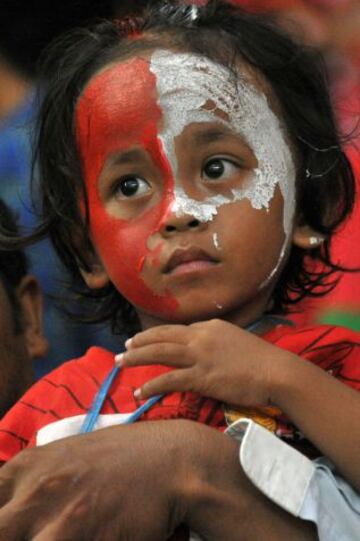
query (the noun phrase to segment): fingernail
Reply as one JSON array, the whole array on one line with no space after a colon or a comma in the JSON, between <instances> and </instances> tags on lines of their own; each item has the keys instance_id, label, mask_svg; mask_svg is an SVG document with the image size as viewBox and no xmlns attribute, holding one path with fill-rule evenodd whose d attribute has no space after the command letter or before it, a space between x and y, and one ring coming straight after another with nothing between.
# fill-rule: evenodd
<instances>
[{"instance_id":1,"label":"fingernail","mask_svg":"<svg viewBox=\"0 0 360 541\"><path fill-rule=\"evenodd\" d=\"M114 357L115 364L119 366L121 366L123 364L124 354L122 353L118 354Z\"/></svg>"},{"instance_id":2,"label":"fingernail","mask_svg":"<svg viewBox=\"0 0 360 541\"><path fill-rule=\"evenodd\" d=\"M135 390L134 393L134 397L137 398L141 398L141 388L139 388Z\"/></svg>"},{"instance_id":3,"label":"fingernail","mask_svg":"<svg viewBox=\"0 0 360 541\"><path fill-rule=\"evenodd\" d=\"M125 346L127 350L131 345L132 341L132 338L127 339L125 342Z\"/></svg>"}]
</instances>

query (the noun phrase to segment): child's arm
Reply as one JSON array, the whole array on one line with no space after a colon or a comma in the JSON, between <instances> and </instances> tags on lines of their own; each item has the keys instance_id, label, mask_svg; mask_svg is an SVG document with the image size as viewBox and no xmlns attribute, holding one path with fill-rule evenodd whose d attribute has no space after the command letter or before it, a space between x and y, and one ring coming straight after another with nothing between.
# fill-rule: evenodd
<instances>
[{"instance_id":1,"label":"child's arm","mask_svg":"<svg viewBox=\"0 0 360 541\"><path fill-rule=\"evenodd\" d=\"M140 396L146 397L155 394L177 391L194 391L235 405L254 406L272 404L278 406L321 452L333 461L337 467L356 489L360 491L360 423L359 419L360 405L360 394L337 380L321 369L289 352L279 348L252 334L224 321L214 320L187 326L177 325L152 328L139 334L130 341L127 352L119 359L126 366L159 363L179 368L143 385Z\"/></svg>"}]
</instances>

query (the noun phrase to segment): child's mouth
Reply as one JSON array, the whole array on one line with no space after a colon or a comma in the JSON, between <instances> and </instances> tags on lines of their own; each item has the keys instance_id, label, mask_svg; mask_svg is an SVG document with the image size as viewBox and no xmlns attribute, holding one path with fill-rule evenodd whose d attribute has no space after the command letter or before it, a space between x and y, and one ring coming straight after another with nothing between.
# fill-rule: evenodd
<instances>
[{"instance_id":1,"label":"child's mouth","mask_svg":"<svg viewBox=\"0 0 360 541\"><path fill-rule=\"evenodd\" d=\"M178 249L172 254L165 267L163 272L166 274L183 274L193 272L199 272L207 270L217 264L219 261L211 256L203 250L195 247L192 247L187 249Z\"/></svg>"}]
</instances>

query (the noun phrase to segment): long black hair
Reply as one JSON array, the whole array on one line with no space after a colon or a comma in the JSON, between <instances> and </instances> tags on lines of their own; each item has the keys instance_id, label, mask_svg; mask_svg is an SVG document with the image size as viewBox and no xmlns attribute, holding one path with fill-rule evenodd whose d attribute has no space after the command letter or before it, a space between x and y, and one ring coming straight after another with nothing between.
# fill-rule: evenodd
<instances>
[{"instance_id":1,"label":"long black hair","mask_svg":"<svg viewBox=\"0 0 360 541\"><path fill-rule=\"evenodd\" d=\"M93 250L88 234L88 210L86 193L74 128L74 114L77 101L86 84L96 72L108 63L159 47L170 47L203 55L226 66L236 74L235 64L240 58L260 73L270 85L280 107L283 120L295 151L298 167L297 190L297 214L303 222L326 238L321 247L309 250L293 247L288 261L278 281L273 294L273 309L277 312L285 312L289 306L308 296L322 295L334 286L336 272L343 269L331 260L330 247L333 234L351 210L354 202L354 179L351 167L342 147L329 98L324 67L317 53L295 42L269 20L243 11L222 1L212 0L205 7L197 8L172 2L152 2L141 18L115 22L103 21L91 28L73 31L56 42L47 53L43 63L42 73L47 82L40 112L35 157L38 167L38 183L34 192L40 194L41 221L36 231L25 239L15 241L26 245L49 234L61 259L73 276L74 283L94 304L91 321L111 319L116 327L131 333L138 327L134 309L116 290L112 285L95 292L88 290L80 278L79 266L90 271L88 260L78 251L74 231L82 237L82 244ZM320 270L310 270L308 258L321 262ZM85 200L85 218L80 212L78 201ZM131 80L123 83L131 86Z\"/></svg>"}]
</instances>

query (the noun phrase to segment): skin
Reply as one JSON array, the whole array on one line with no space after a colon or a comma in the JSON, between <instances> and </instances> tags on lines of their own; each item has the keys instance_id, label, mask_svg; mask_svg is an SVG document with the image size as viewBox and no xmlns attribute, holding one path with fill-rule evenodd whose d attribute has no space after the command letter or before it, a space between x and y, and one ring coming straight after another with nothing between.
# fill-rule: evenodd
<instances>
[{"instance_id":1,"label":"skin","mask_svg":"<svg viewBox=\"0 0 360 541\"><path fill-rule=\"evenodd\" d=\"M176 301L164 291L158 295L139 274L149 250L147 246L147 231L155 230L171 199L171 185L172 181L168 163L162 153L160 142L157 138L157 125L161 117L161 112L155 100L155 85L154 76L149 73L149 63L140 59L136 62L125 64L123 71L105 70L92 82L79 103L77 111L78 138L84 165L84 169L91 213L91 236L101 259L105 264L111 281L119 287L121 282L121 291L135 306L142 305L146 309L163 313L165 317L176 309ZM115 184L122 167L128 171L129 163L136 165L142 173L151 166L154 172L155 168L148 157L149 153L163 175L165 196L162 201L157 201L143 212L142 220L133 220L134 210L117 204L118 199L115 195ZM125 103L113 98L124 77L135 81L132 94L129 100ZM139 110L138 102L147 104ZM108 117L114 119L108 127ZM156 171L158 178L161 173Z\"/></svg>"},{"instance_id":2,"label":"skin","mask_svg":"<svg viewBox=\"0 0 360 541\"><path fill-rule=\"evenodd\" d=\"M110 541L114 540L157 541L168 539L178 523L185 522L207 540L276 541L281 538L302 541L316 539L310 525L296 520L272 504L253 488L244 475L239 464L237 444L217 431L190 421L175 420L167 422L150 422L101 430L101 439L98 432L72 437L41 447L22 452L1 469L0 541L5 541L30 538L34 541ZM188 537L178 535L175 539L179 541ZM116 486L116 490L109 490L109 486ZM71 456L71 461L63 459Z\"/></svg>"},{"instance_id":3,"label":"skin","mask_svg":"<svg viewBox=\"0 0 360 541\"><path fill-rule=\"evenodd\" d=\"M135 393L139 397L146 398L154 395L176 391L193 391L236 406L274 405L280 408L321 452L332 460L339 470L355 489L360 490L359 459L360 430L357 422L352 422L353 414L360 406L359 393L340 382L313 364L305 362L300 358L265 341L259 337L225 321L215 320L193 324L189 326L175 325L156 327L140 333L127 343L128 351L118 357L118 362L127 367L151 364L164 364L175 369L147 383Z\"/></svg>"},{"instance_id":4,"label":"skin","mask_svg":"<svg viewBox=\"0 0 360 541\"><path fill-rule=\"evenodd\" d=\"M110 66L90 82L78 106L78 137L91 209L91 235L98 257L84 277L90 287L103 287L110 279L135 306L145 331L136 336L122 360L127 366L159 362L175 367L170 379L150 382L141 392L149 396L158 388L191 388L210 395L251 404L277 401L310 437L318 430L327 442L330 457L335 456L334 445L344 459L345 455L318 425L330 413L328 396L337 396L328 381L318 379L323 388L315 393L308 379L311 374L300 369L300 362L240 328L258 317L269 304L274 281L259 289L277 264L284 239L281 192L277 189L268 211L255 210L245 199L222 206L212 222L191 224L193 217L172 212L175 180L156 136L162 120L146 62L139 63L126 62ZM74 437L22 453L3 467L0 476L0 540L32 539L36 541L125 539L148 541L166 539L178 523L185 522L206 540L316 540L313 527L288 515L262 496L246 479L239 463L237 444L214 430L196 423L175 420L111 428L93 434ZM192 123L175 140L178 165L177 180L189 197L202 201L215 193L228 194L230 186L242 184L256 163L256 157L241 137L222 133L200 145L193 154L194 139L201 127ZM199 262L174 272L166 272L166 266L175 249L186 247L202 248L217 261L203 266ZM131 173L149 182L150 190L130 201L124 201L121 190L122 179ZM98 85L109 73L123 80L136 68L139 78L126 96L124 86ZM310 237L315 233L305 227L293 227L293 242L302 247L310 247ZM208 179L208 161L220 157L225 172L219 183ZM313 419L314 407L325 411L319 423ZM139 113L135 105L141 97L144 105ZM138 155L126 154L131 145ZM344 396L347 408L355 405ZM212 320L220 309L221 320ZM214 233L221 248L217 249L214 242ZM242 383L238 386L231 384L235 378ZM226 388L220 391L218 377ZM247 390L240 397L238 387ZM136 296L139 286L143 296Z\"/></svg>"},{"instance_id":5,"label":"skin","mask_svg":"<svg viewBox=\"0 0 360 541\"><path fill-rule=\"evenodd\" d=\"M117 222L117 230L125 233L131 243L134 224L140 224L146 236L147 252L141 269L141 278L150 290L158 293L160 301L149 311L147 306L134 304L144 329L150 329L131 342L131 351L119 359L127 366L146 364L164 364L179 368L146 385L138 394L144 397L163 392L190 390L228 402L240 405L274 404L280 407L320 450L333 461L355 487L360 486L359 461L353 443L360 440L360 431L357 425L350 434L347 428L351 413L360 402L358 394L331 378L321 370L255 337L241 329L262 315L268 307L276 278L265 282L276 266L284 240L282 195L277 188L267 213L253 208L247 199L220 206L212 221L194 223L192 215L178 214L173 210L171 189L179 183L187 195L200 203L215 195L226 195L233 189L241 188L257 164L256 156L241 136L219 122L190 123L175 139L176 171L169 168L165 157L143 145L136 160L114 167L112 148L106 140L103 146L103 168L97 160L98 203L92 224L94 238L103 238L105 232L99 225L98 215L105 215ZM144 77L138 98L148 103L149 77L153 86L153 75L147 71L143 58L113 65L93 80L84 94L96 119L102 111L102 103L108 104L107 90L101 86L101 77L125 77L130 66L138 72L140 61ZM168 273L166 266L175 249L186 246L204 249L216 262L201 268L182 265ZM297 226L295 221L291 241L301 248L311 248L317 234L306 226ZM134 97L120 89L113 110L115 123L127 113ZM167 318L167 322L182 322L182 326L158 327L164 323L161 300L165 293L176 299L177 307ZM123 179L130 177L138 182L139 190L130 198L122 190ZM103 286L110 277L108 259L100 247ZM158 208L160 222L153 230L143 218ZM134 128L140 137L135 146L145 139L142 118L138 121L134 113ZM247 72L248 80L261 92L264 88L258 78ZM93 189L91 157L87 178L89 193ZM247 362L238 363L238 351L248 351ZM214 179L210 173L214 160L221 173ZM215 234L221 241L221 252L217 250L213 240ZM119 274L118 288L128 299ZM161 247L156 254L156 265L151 257L153 248ZM113 242L111 254L116 254L120 243ZM158 132L162 130L161 116L157 116ZM221 321L208 321L220 312ZM140 164L151 158L149 167ZM314 418L313 413L319 409L323 412ZM349 443L344 452L343 439ZM90 99L93 94L98 98L95 102ZM332 425L335 418L337 422L335 431ZM150 100L150 108L154 109L154 102ZM99 114L95 106L101 104ZM239 387L248 391L239 393ZM318 387L324 391L319 395Z\"/></svg>"},{"instance_id":6,"label":"skin","mask_svg":"<svg viewBox=\"0 0 360 541\"><path fill-rule=\"evenodd\" d=\"M107 68L90 82L79 103L77 111L78 135L91 211L91 235L99 257L99 265L90 276L84 274L89 286L102 286L110 279L136 309L144 328L172 321L187 323L208 319L214 315L214 307L221 306L221 316L243 327L257 318L267 309L274 283L274 279L261 288L278 263L285 237L283 226L283 200L278 186L268 211L254 209L247 198L221 206L212 221L203 223L186 214L179 215L173 210L175 183L180 185L187 195L200 203L214 196L229 196L231 191L243 187L257 165L256 156L243 138L221 122L224 113L219 111L219 122L189 124L175 140L177 163L176 179L168 157L164 154L159 133L162 128L162 114L156 99L156 79L149 69L149 60L137 58ZM180 273L167 272L167 265L175 250L193 248L204 250L216 262L200 271ZM122 183L130 178L140 186L134 196L126 197L122 191ZM214 161L225 170L218 178L211 178L207 171ZM120 84L121 80L136 80L129 93L124 93ZM213 240L215 233L221 244L221 255ZM112 124L108 127L108 119L111 114ZM139 112L138 103L145 103ZM234 252L242 256L233 258Z\"/></svg>"},{"instance_id":7,"label":"skin","mask_svg":"<svg viewBox=\"0 0 360 541\"><path fill-rule=\"evenodd\" d=\"M22 395L33 382L32 360L46 354L47 348L47 342L42 334L42 296L37 282L34 277L27 275L21 281L14 291L19 307L20 317L20 330L16 330L14 311L7 292L5 283L0 280L0 374L0 416L2 417L8 410Z\"/></svg>"}]
</instances>

